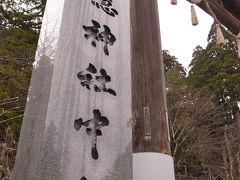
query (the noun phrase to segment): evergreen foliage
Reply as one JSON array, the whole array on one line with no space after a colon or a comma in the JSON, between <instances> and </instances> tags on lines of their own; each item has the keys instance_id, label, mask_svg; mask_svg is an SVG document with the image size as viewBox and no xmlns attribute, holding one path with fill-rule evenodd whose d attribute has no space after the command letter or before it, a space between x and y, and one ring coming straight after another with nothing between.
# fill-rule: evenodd
<instances>
[{"instance_id":1,"label":"evergreen foliage","mask_svg":"<svg viewBox=\"0 0 240 180\"><path fill-rule=\"evenodd\" d=\"M174 160L176 174L180 174L183 176L202 177L217 177L221 179L227 178L226 171L234 177L238 177L237 168L232 168L231 163L235 163L236 167L240 166L235 159L239 159L240 150L238 145L240 128L235 120L229 112L233 112L233 107L230 102L236 104L238 100L236 96L231 96L231 101L222 104L218 99L219 95L217 93L221 94L220 89L229 89L229 96L234 93L239 94L240 90L233 88L239 85L235 82L240 71L235 71L234 65L238 63L235 57L235 49L230 49L231 44L221 47L215 45L214 50L210 48L212 41L205 50L199 46L195 49L189 75L186 78L186 73L183 72L184 68L177 62L175 57L170 55L169 51L163 51L165 67L167 98L170 124L171 142L172 153ZM219 54L225 54L220 57L210 58L207 51L213 51L217 49ZM217 77L224 72L226 80L232 83L224 84L224 80L213 77ZM239 109L236 107L235 116L239 117L238 113ZM225 124L230 124L229 129L225 131ZM212 88L214 84L216 88ZM222 169L228 169L225 171Z\"/></svg>"},{"instance_id":2,"label":"evergreen foliage","mask_svg":"<svg viewBox=\"0 0 240 180\"><path fill-rule=\"evenodd\" d=\"M12 27L8 29L4 29L0 30L0 94L0 126L1 132L4 132L3 128L9 124L13 131L16 137L18 137L20 132L21 122L25 106L26 99L31 76L32 70L32 65L34 58L35 54L38 35L36 31L30 29L28 30L24 30L17 28ZM0 133L0 136L4 134ZM13 118L13 121L10 120Z\"/></svg>"},{"instance_id":3,"label":"evergreen foliage","mask_svg":"<svg viewBox=\"0 0 240 180\"><path fill-rule=\"evenodd\" d=\"M237 58L237 49L235 41L231 38L232 37L225 32L225 43L221 46L216 45L214 26L213 26L209 34L208 42L209 42L208 46L204 50L202 47L198 46L195 48L192 61L190 65L191 69L189 73L188 81L196 87L201 89L203 91L210 91L215 94L214 101L216 104L224 106L226 111L227 111L226 118L231 119L235 119L236 115L239 110L238 104L237 104L240 100L240 63Z\"/></svg>"},{"instance_id":4,"label":"evergreen foliage","mask_svg":"<svg viewBox=\"0 0 240 180\"><path fill-rule=\"evenodd\" d=\"M1 0L0 5L0 28L3 29L3 28L16 27L24 29L40 29L41 25L46 2L46 0Z\"/></svg>"}]
</instances>

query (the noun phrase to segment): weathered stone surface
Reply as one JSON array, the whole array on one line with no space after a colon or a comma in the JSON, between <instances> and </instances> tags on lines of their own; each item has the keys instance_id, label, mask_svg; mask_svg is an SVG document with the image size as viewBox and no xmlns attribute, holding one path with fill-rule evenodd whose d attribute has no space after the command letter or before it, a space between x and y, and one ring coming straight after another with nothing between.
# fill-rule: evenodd
<instances>
[{"instance_id":1,"label":"weathered stone surface","mask_svg":"<svg viewBox=\"0 0 240 180\"><path fill-rule=\"evenodd\" d=\"M20 139L18 147L17 156L15 162L14 173L13 171L12 179L19 180L37 179L37 173L39 170L39 162L41 158L41 151L42 145L44 138L45 127L48 105L51 86L53 69L53 63L58 42L59 26L60 25L56 26L56 22L60 24L61 14L57 14L54 12L61 12L63 8L63 4L64 0L54 0L58 2L58 10L56 11L53 7L49 5L50 3L47 4L48 8L45 13L44 22L41 32L37 53L30 85L28 97L22 126ZM55 15L50 18L47 16L55 14Z\"/></svg>"},{"instance_id":2,"label":"weathered stone surface","mask_svg":"<svg viewBox=\"0 0 240 180\"><path fill-rule=\"evenodd\" d=\"M131 111L131 72L130 49L130 33L129 0L113 0L112 4L114 17L102 9L91 3L91 0L65 0L64 9L62 14L62 18L56 53L54 55L54 66L48 103L43 103L47 109L47 113L44 112L41 121L42 127L35 125L31 126L41 132L37 138L38 142L33 142L27 143L30 129L29 124L37 121L25 120L23 130L21 141L22 147L28 144L28 149L38 147L40 152L37 152L37 156L29 158L26 153L24 158L20 148L18 155L19 161L26 160L25 172L19 173L20 165L16 164L14 176L16 180L74 180L85 179L92 180L109 179L108 177L114 176L114 179L123 179L128 180L132 179L132 154L129 146L132 142ZM95 45L92 41L92 38L87 39L85 34L91 33L87 27L93 26L92 20L98 22L100 26L98 39L95 39ZM106 26L108 26L115 38L111 37L106 45L104 42L106 39L105 33L109 32ZM33 172L35 176L27 176L33 164L35 167ZM93 77L91 80L83 80L85 77L85 72ZM88 71L89 63L93 64L92 72ZM37 77L31 81L38 82L40 77ZM90 90L84 85L89 84ZM34 163L29 163L26 161L33 161ZM34 129L32 133L37 133ZM113 173L117 171L119 174ZM101 134L101 136L95 136Z\"/></svg>"},{"instance_id":3,"label":"weathered stone surface","mask_svg":"<svg viewBox=\"0 0 240 180\"><path fill-rule=\"evenodd\" d=\"M53 66L51 60L48 56L43 56L39 62L38 67L34 72L32 76L31 85L29 91L28 100L27 105L25 110L24 121L22 127L19 145L14 169L13 179L20 180L30 179L34 179L37 171L37 163L40 158L42 140L44 137L44 133L46 118L48 104L51 84Z\"/></svg>"}]
</instances>

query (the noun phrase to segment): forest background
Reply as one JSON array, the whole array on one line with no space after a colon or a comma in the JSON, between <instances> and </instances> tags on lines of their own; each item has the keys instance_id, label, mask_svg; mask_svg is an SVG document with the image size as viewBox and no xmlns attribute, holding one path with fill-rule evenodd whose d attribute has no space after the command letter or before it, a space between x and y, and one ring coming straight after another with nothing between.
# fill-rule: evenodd
<instances>
[{"instance_id":1,"label":"forest background","mask_svg":"<svg viewBox=\"0 0 240 180\"><path fill-rule=\"evenodd\" d=\"M240 62L237 58L237 50L236 43L229 34L225 32L225 43L221 45L216 45L216 36L214 24L209 31L208 40L208 44L206 48L198 46L194 49L191 63L189 67L190 71L187 74L186 70L168 50L163 50L167 97L170 125L172 154L175 162L175 171L178 179L185 179L190 177L211 179L228 180L235 180L240 179L240 117L239 113L240 91ZM27 96L37 44L46 2L46 0L1 0L0 3L0 179L10 179L11 172L13 168Z\"/></svg>"}]
</instances>

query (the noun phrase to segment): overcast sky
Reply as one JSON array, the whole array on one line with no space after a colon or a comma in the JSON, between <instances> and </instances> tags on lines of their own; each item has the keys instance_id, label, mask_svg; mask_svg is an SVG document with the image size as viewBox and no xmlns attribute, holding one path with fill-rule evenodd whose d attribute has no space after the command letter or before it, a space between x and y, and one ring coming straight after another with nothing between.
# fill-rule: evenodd
<instances>
[{"instance_id":1,"label":"overcast sky","mask_svg":"<svg viewBox=\"0 0 240 180\"><path fill-rule=\"evenodd\" d=\"M195 26L192 26L191 21L191 4L185 0L178 0L178 5L171 5L171 0L158 0L159 7L160 21L161 36L162 40L162 45L163 49L166 49L170 51L170 53L178 58L178 61L184 65L184 67L188 67L188 66L191 61L193 49L198 45L205 47L207 44L207 39L208 33L213 22L213 19L207 14L199 8L195 7L199 21L199 25Z\"/></svg>"},{"instance_id":2,"label":"overcast sky","mask_svg":"<svg viewBox=\"0 0 240 180\"><path fill-rule=\"evenodd\" d=\"M178 0L178 5L171 5L171 0L158 0L159 7L160 21L161 36L162 40L162 45L163 49L169 50L171 54L177 57L179 62L183 64L184 67L188 67L192 57L192 53L194 48L198 45L205 47L207 43L207 36L213 21L212 18L199 8L195 8L198 16L199 24L198 26L192 26L191 21L191 4L185 0ZM57 4L54 2L58 0L51 0L48 1L49 13L48 20L55 24L54 30L58 29L56 26L56 20L53 21L51 18L56 19L60 21L61 14L64 0L59 0Z\"/></svg>"}]
</instances>

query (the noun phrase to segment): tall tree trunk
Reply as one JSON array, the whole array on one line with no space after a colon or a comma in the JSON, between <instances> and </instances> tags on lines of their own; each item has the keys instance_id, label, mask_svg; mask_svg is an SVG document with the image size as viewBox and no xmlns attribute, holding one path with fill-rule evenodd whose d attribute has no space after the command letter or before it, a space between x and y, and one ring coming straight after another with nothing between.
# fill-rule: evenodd
<instances>
[{"instance_id":1,"label":"tall tree trunk","mask_svg":"<svg viewBox=\"0 0 240 180\"><path fill-rule=\"evenodd\" d=\"M234 172L234 168L233 166L234 160L232 156L231 147L231 145L229 141L228 134L227 135L228 131L228 126L226 125L225 124L224 135L226 145L227 155L228 155L229 163L230 169L229 167L230 179L233 180L234 180L234 174L233 176Z\"/></svg>"},{"instance_id":2,"label":"tall tree trunk","mask_svg":"<svg viewBox=\"0 0 240 180\"><path fill-rule=\"evenodd\" d=\"M240 144L238 147L237 156L238 170L238 177L240 177Z\"/></svg>"},{"instance_id":3,"label":"tall tree trunk","mask_svg":"<svg viewBox=\"0 0 240 180\"><path fill-rule=\"evenodd\" d=\"M212 180L212 176L211 169L212 168L208 167L208 176L209 180Z\"/></svg>"},{"instance_id":4,"label":"tall tree trunk","mask_svg":"<svg viewBox=\"0 0 240 180\"><path fill-rule=\"evenodd\" d=\"M240 177L240 145L239 143L238 148L237 156L238 168L238 177ZM236 118L237 118L238 130L238 135L237 133L239 140L240 138L240 114L238 111Z\"/></svg>"},{"instance_id":5,"label":"tall tree trunk","mask_svg":"<svg viewBox=\"0 0 240 180\"><path fill-rule=\"evenodd\" d=\"M229 180L228 165L227 160L227 156L225 148L224 147L223 154L223 159L225 171L226 176L226 180Z\"/></svg>"}]
</instances>

